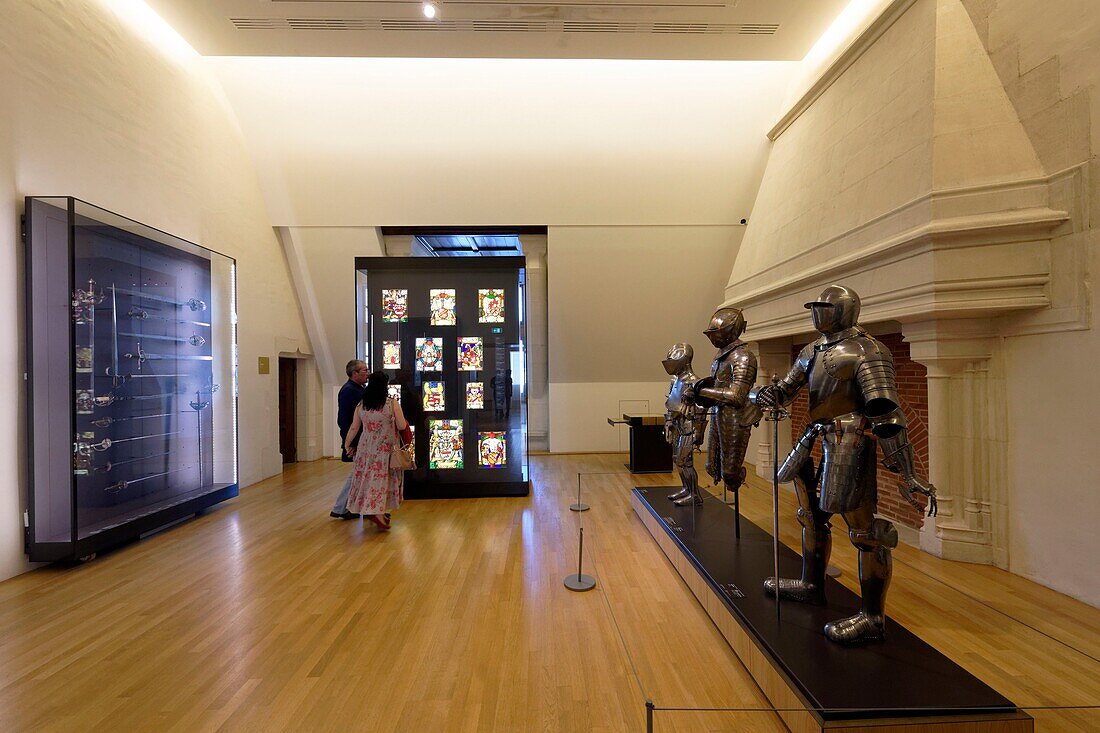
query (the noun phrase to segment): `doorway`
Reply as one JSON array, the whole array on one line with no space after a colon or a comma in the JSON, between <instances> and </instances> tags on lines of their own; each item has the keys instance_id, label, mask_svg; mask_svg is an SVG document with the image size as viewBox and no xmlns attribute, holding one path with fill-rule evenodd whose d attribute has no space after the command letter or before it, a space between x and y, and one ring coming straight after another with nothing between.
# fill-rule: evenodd
<instances>
[{"instance_id":1,"label":"doorway","mask_svg":"<svg viewBox=\"0 0 1100 733\"><path fill-rule=\"evenodd\" d=\"M279 441L283 464L297 463L297 427L296 423L297 403L297 360L293 358L279 357Z\"/></svg>"}]
</instances>

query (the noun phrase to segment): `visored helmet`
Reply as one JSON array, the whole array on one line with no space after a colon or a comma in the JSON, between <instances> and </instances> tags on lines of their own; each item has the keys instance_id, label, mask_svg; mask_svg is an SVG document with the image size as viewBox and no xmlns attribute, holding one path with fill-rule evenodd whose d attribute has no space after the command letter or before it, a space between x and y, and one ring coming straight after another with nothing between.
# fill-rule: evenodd
<instances>
[{"instance_id":1,"label":"visored helmet","mask_svg":"<svg viewBox=\"0 0 1100 733\"><path fill-rule=\"evenodd\" d=\"M741 310L733 307L721 307L713 314L708 328L703 332L716 348L724 348L739 338L746 328L746 322Z\"/></svg>"},{"instance_id":2,"label":"visored helmet","mask_svg":"<svg viewBox=\"0 0 1100 733\"><path fill-rule=\"evenodd\" d=\"M821 333L826 334L836 333L852 327L858 322L861 303L858 294L853 290L845 286L837 285L831 285L824 290L817 300L806 303L804 307L811 310L812 317L815 328Z\"/></svg>"},{"instance_id":3,"label":"visored helmet","mask_svg":"<svg viewBox=\"0 0 1100 733\"><path fill-rule=\"evenodd\" d=\"M693 358L693 349L690 344L682 343L677 343L670 348L665 358L662 362L663 367L669 375L675 375L680 373L690 366Z\"/></svg>"}]
</instances>

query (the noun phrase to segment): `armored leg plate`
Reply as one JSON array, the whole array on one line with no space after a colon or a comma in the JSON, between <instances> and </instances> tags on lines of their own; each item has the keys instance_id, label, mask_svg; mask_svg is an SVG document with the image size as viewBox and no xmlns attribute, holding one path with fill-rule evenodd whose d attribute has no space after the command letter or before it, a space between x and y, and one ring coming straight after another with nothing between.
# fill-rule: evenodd
<instances>
[{"instance_id":1,"label":"armored leg plate","mask_svg":"<svg viewBox=\"0 0 1100 733\"><path fill-rule=\"evenodd\" d=\"M862 611L856 615L826 624L824 628L824 634L832 641L843 644L854 644L885 639L885 618L881 616L871 616Z\"/></svg>"},{"instance_id":2,"label":"armored leg plate","mask_svg":"<svg viewBox=\"0 0 1100 733\"><path fill-rule=\"evenodd\" d=\"M780 598L788 600L816 605L825 605L825 600L824 588L805 582L799 579L780 578L778 583ZM764 582L764 590L767 595L774 597L776 593L776 577L770 576Z\"/></svg>"}]
</instances>

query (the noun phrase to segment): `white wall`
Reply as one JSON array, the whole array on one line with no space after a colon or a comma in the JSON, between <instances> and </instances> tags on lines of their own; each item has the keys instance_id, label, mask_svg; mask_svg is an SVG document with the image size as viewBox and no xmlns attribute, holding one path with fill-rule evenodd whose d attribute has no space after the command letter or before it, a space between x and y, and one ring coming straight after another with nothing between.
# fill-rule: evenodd
<instances>
[{"instance_id":1,"label":"white wall","mask_svg":"<svg viewBox=\"0 0 1100 733\"><path fill-rule=\"evenodd\" d=\"M649 400L649 412L661 413L669 380L660 363L672 344L685 340L696 350L694 365L698 374L708 373L714 350L702 333L721 298L726 273L733 263L744 227L737 226L622 227L550 227L548 241L550 420L550 449L555 452L620 450L619 430L606 424L607 417L620 417L622 401Z\"/></svg>"},{"instance_id":2,"label":"white wall","mask_svg":"<svg viewBox=\"0 0 1100 733\"><path fill-rule=\"evenodd\" d=\"M18 218L25 195L72 195L233 256L238 259L240 344L241 484L247 485L279 471L277 423L277 374L257 376L256 357L309 348L282 252L272 232L259 185L232 112L197 58L156 49L112 12L105 0L25 0L4 3L0 35L0 87L6 92L0 110L0 228L4 235L0 288L0 340L9 345L0 364L0 388L13 404L0 414L0 432L15 437L0 446L0 580L27 569L23 547L21 512L25 500L23 348L22 265Z\"/></svg>"},{"instance_id":3,"label":"white wall","mask_svg":"<svg viewBox=\"0 0 1100 733\"><path fill-rule=\"evenodd\" d=\"M617 432L606 425L610 407L592 400L582 385L601 383L608 394L631 393L642 383L658 410L667 384L659 363L669 345L681 339L705 344L700 332L722 296L722 289L767 158L766 131L778 113L793 62L647 62L442 59L208 59L224 85L249 141L274 223L290 234L289 240L314 284L310 293L299 289L309 325L323 364L326 347L339 368L350 331L350 292L341 283L353 276L348 262L353 254L372 254L342 234L339 244L317 238L388 225L548 225L547 271L550 446L552 450L618 450ZM531 404L532 431L545 431L543 397L535 394ZM703 369L709 364L709 346L699 357Z\"/></svg>"},{"instance_id":4,"label":"white wall","mask_svg":"<svg viewBox=\"0 0 1100 733\"><path fill-rule=\"evenodd\" d=\"M765 133L777 114L793 62L681 62L470 59L218 59L207 60L223 83L253 151L273 223L280 226L483 225L733 224L748 215L767 153Z\"/></svg>"},{"instance_id":5,"label":"white wall","mask_svg":"<svg viewBox=\"0 0 1100 733\"><path fill-rule=\"evenodd\" d=\"M1100 408L1100 389L1095 368L1100 362L1100 334L1094 324L1088 330L1008 338L1005 343L1006 380L1009 441L1009 500L1012 510L1009 532L1009 568L1015 572L1100 606L1100 577L1091 556L1100 514L1096 499L1100 462L1091 430L1092 417ZM1048 174L1085 162L1089 167L1089 208L1093 221L1100 210L1100 29L1100 15L1093 0L1053 0L1043 3L991 3L963 0L1030 141ZM1091 273L1100 272L1100 231L1090 221L1083 232L1065 237L1058 251L1085 260L1076 283L1054 283L1054 287L1086 287Z\"/></svg>"}]
</instances>

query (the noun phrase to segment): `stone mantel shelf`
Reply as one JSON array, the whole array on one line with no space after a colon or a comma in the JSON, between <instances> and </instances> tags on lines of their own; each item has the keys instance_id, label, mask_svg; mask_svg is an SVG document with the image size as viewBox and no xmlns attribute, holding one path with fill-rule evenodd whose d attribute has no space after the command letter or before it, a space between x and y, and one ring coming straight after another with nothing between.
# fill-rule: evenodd
<instances>
[{"instance_id":1,"label":"stone mantel shelf","mask_svg":"<svg viewBox=\"0 0 1100 733\"><path fill-rule=\"evenodd\" d=\"M863 298L863 323L890 321L913 322L933 318L981 318L1051 307L1051 240L1071 230L1082 215L1079 201L1085 173L1079 166L1048 176L932 191L841 234L819 242L791 256L735 280L727 286L725 303L743 308L750 327L749 336L754 342L799 335L807 331L808 318L801 305L831 283L843 283L855 288Z\"/></svg>"}]
</instances>

